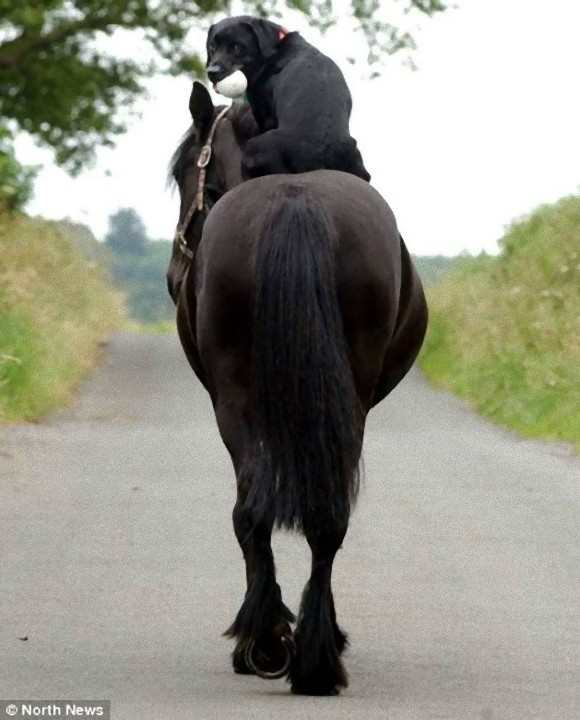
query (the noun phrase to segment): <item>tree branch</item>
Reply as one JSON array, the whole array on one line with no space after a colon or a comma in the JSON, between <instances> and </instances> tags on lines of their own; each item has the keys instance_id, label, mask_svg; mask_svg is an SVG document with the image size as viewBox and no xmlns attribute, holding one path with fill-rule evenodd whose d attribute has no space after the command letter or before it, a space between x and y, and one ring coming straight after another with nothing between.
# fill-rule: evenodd
<instances>
[{"instance_id":1,"label":"tree branch","mask_svg":"<svg viewBox=\"0 0 580 720\"><path fill-rule=\"evenodd\" d=\"M120 14L110 14L103 17L89 14L82 19L59 26L46 33L28 37L26 31L16 38L0 45L0 66L16 69L28 53L60 42L81 32L90 31L105 30L112 25L120 24Z\"/></svg>"}]
</instances>

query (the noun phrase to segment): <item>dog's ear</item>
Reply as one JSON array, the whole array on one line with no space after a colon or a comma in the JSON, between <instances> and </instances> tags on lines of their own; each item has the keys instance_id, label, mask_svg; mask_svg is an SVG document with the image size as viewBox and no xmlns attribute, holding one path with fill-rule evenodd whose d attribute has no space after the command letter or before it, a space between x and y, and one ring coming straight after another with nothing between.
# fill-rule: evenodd
<instances>
[{"instance_id":1,"label":"dog's ear","mask_svg":"<svg viewBox=\"0 0 580 720\"><path fill-rule=\"evenodd\" d=\"M206 47L207 57L206 65L208 65L210 61L210 46L212 42L213 38L215 25L211 25L208 31L206 43Z\"/></svg>"},{"instance_id":2,"label":"dog's ear","mask_svg":"<svg viewBox=\"0 0 580 720\"><path fill-rule=\"evenodd\" d=\"M268 58L275 54L279 46L281 37L280 38L281 27L270 21L258 18L252 18L246 21L247 26L251 29L255 36L261 53L264 58Z\"/></svg>"},{"instance_id":3,"label":"dog's ear","mask_svg":"<svg viewBox=\"0 0 580 720\"><path fill-rule=\"evenodd\" d=\"M189 108L193 122L198 132L202 134L211 127L214 111L214 106L208 90L201 82L194 81L189 103Z\"/></svg>"}]
</instances>

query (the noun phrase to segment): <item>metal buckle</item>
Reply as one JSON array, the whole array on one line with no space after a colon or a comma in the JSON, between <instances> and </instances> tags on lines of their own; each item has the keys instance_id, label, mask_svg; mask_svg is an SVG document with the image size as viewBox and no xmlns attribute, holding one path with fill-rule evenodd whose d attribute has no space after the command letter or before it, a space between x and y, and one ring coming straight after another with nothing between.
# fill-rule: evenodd
<instances>
[{"instance_id":1,"label":"metal buckle","mask_svg":"<svg viewBox=\"0 0 580 720\"><path fill-rule=\"evenodd\" d=\"M200 168L205 168L209 163L211 158L212 150L211 145L204 145L201 150L200 155L198 159L197 166Z\"/></svg>"},{"instance_id":2,"label":"metal buckle","mask_svg":"<svg viewBox=\"0 0 580 720\"><path fill-rule=\"evenodd\" d=\"M176 238L178 246L180 250L184 255L190 259L193 259L194 255L193 251L188 247L182 230L177 229L176 234Z\"/></svg>"}]
</instances>

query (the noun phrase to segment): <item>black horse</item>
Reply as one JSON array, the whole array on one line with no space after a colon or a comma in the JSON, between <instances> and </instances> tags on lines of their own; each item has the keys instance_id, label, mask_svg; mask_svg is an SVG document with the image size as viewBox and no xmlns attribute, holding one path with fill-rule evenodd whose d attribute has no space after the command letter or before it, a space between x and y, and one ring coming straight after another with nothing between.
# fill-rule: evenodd
<instances>
[{"instance_id":1,"label":"black horse","mask_svg":"<svg viewBox=\"0 0 580 720\"><path fill-rule=\"evenodd\" d=\"M211 396L219 430L234 464L238 489L232 522L246 562L247 590L243 603L227 634L237 640L232 659L235 671L276 678L289 674L293 693L333 695L348 683L340 657L347 639L337 624L331 586L332 562L345 536L358 485L358 470L366 416L408 373L422 344L427 324L427 310L422 287L387 203L367 182L347 173L322 170L296 175L274 175L242 182L240 163L245 143L258 131L246 107L215 108L205 87L195 82L190 102L193 124L173 159L172 171L181 195L180 217L167 276L169 291L177 307L177 328L190 365ZM274 526L297 529L305 535L312 552L311 578L304 591L295 632L290 628L295 616L283 603L275 572L270 536Z\"/></svg>"}]
</instances>

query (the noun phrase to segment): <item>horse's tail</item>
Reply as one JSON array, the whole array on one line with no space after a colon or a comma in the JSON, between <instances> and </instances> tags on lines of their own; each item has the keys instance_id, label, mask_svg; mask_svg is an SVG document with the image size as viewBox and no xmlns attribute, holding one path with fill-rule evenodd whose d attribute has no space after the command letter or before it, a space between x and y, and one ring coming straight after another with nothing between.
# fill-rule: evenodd
<instances>
[{"instance_id":1,"label":"horse's tail","mask_svg":"<svg viewBox=\"0 0 580 720\"><path fill-rule=\"evenodd\" d=\"M337 294L334 266L337 240L334 226L320 202L308 196L302 187L287 186L276 192L261 231L256 268L254 335L257 404L258 408L255 461L252 471L253 478L247 500L255 518L272 517L278 526L306 530L347 523L359 486L358 466L362 439L363 418L349 361Z\"/></svg>"}]
</instances>

